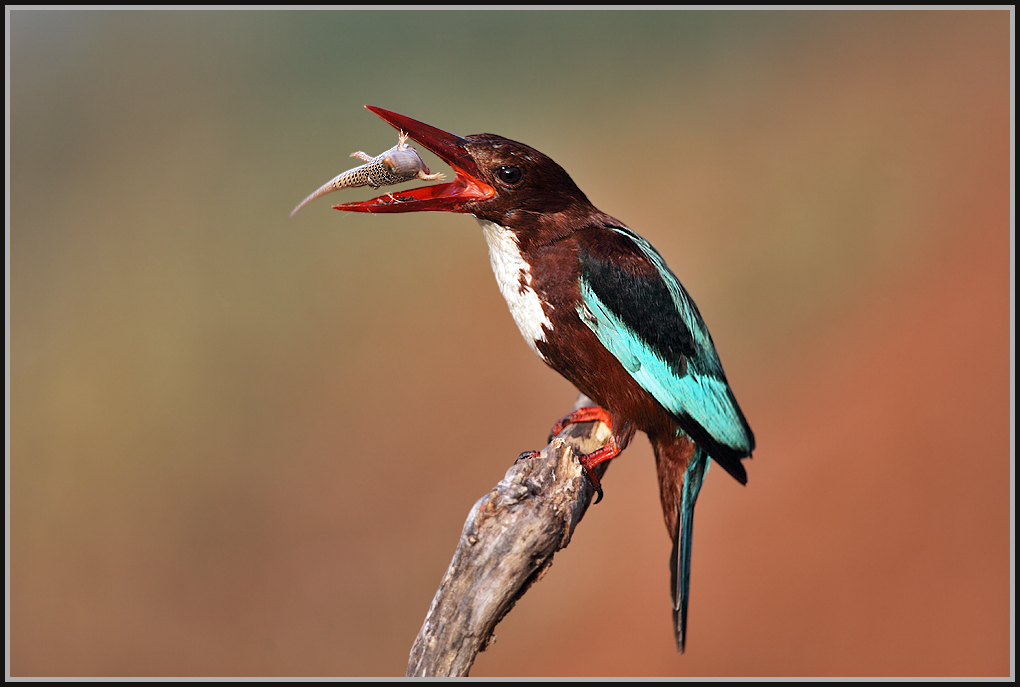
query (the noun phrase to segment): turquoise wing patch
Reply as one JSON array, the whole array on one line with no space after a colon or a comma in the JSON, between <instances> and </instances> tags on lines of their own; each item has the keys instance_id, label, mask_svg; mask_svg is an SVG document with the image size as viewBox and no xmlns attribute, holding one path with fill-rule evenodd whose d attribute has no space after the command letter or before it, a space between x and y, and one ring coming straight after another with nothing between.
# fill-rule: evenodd
<instances>
[{"instance_id":1,"label":"turquoise wing patch","mask_svg":"<svg viewBox=\"0 0 1020 687\"><path fill-rule=\"evenodd\" d=\"M707 370L699 373L697 361L690 361L683 376L678 375L673 364L662 357L605 304L583 277L580 283L582 300L577 310L583 322L640 385L668 410L679 416L687 415L703 428L718 442L735 450L750 451L741 414L733 402L727 382L715 373L719 368L717 356L713 355Z\"/></svg>"}]
</instances>

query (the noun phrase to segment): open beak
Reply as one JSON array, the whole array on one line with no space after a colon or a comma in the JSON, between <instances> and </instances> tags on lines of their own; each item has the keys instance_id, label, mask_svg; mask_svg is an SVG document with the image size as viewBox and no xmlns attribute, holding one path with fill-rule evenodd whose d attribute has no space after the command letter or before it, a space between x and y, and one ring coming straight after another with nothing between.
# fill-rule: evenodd
<instances>
[{"instance_id":1,"label":"open beak","mask_svg":"<svg viewBox=\"0 0 1020 687\"><path fill-rule=\"evenodd\" d=\"M385 194L367 201L345 203L332 206L338 210L374 213L394 213L430 211L470 212L464 206L471 202L492 198L496 192L492 186L484 181L475 160L467 150L468 140L397 113L367 104L368 109L434 153L452 168L456 175L452 182L420 187L414 189Z\"/></svg>"}]
</instances>

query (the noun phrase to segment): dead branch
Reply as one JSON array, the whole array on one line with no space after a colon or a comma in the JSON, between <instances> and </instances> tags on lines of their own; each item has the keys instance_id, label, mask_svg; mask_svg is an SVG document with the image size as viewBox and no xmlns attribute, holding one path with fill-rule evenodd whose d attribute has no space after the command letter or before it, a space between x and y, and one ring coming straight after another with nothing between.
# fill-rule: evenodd
<instances>
[{"instance_id":1,"label":"dead branch","mask_svg":"<svg viewBox=\"0 0 1020 687\"><path fill-rule=\"evenodd\" d=\"M568 425L537 457L521 456L492 491L475 504L466 520L458 546L411 651L406 676L467 676L477 654L487 647L496 625L551 564L554 553L567 546L594 493L576 457L597 450L609 439L610 429L600 421ZM582 395L574 408L594 404ZM600 477L604 472L607 462L595 468Z\"/></svg>"}]
</instances>

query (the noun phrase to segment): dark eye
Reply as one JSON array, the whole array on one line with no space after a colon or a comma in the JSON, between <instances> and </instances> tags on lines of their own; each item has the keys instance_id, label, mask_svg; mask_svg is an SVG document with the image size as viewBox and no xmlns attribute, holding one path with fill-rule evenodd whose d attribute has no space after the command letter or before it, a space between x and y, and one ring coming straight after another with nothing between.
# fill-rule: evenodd
<instances>
[{"instance_id":1,"label":"dark eye","mask_svg":"<svg viewBox=\"0 0 1020 687\"><path fill-rule=\"evenodd\" d=\"M518 183L522 178L523 174L519 167L515 166L502 166L497 171L497 176L499 180L507 184L512 185Z\"/></svg>"}]
</instances>

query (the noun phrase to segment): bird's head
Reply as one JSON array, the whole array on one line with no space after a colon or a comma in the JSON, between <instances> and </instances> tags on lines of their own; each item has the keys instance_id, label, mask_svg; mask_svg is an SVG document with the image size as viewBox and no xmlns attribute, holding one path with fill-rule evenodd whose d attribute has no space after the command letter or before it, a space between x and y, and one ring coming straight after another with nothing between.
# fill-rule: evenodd
<instances>
[{"instance_id":1,"label":"bird's head","mask_svg":"<svg viewBox=\"0 0 1020 687\"><path fill-rule=\"evenodd\" d=\"M438 156L454 170L456 176L452 182L432 185L382 195L370 200L334 205L339 210L374 213L443 211L467 213L506 226L521 226L559 215L565 216L593 212L594 208L562 167L542 153L524 144L493 134L478 134L460 137L397 113L373 106L365 106L370 110Z\"/></svg>"}]
</instances>

